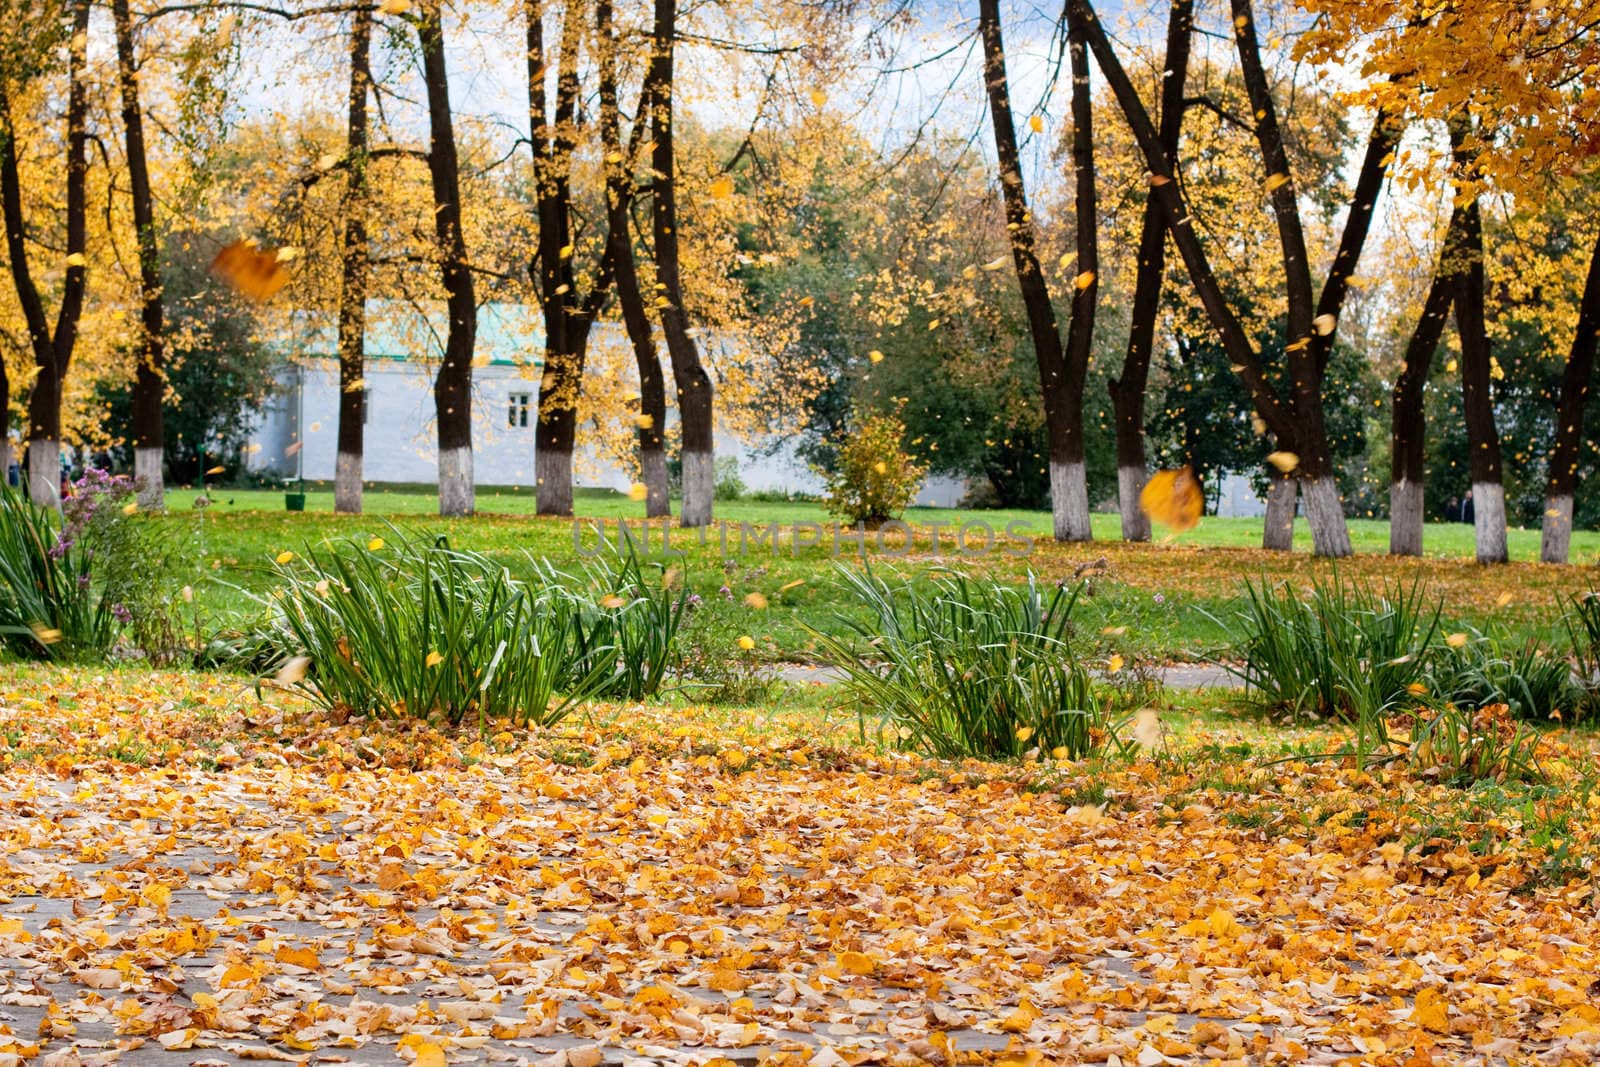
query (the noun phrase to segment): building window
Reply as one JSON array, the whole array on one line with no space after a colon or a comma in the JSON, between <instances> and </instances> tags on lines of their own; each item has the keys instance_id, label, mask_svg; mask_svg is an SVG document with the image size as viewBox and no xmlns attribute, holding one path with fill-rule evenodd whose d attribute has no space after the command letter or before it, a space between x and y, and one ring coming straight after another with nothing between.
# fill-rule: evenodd
<instances>
[{"instance_id":1,"label":"building window","mask_svg":"<svg viewBox=\"0 0 1600 1067\"><path fill-rule=\"evenodd\" d=\"M529 424L529 415L531 403L531 394L525 392L509 394L508 425L513 428L526 428Z\"/></svg>"},{"instance_id":2,"label":"building window","mask_svg":"<svg viewBox=\"0 0 1600 1067\"><path fill-rule=\"evenodd\" d=\"M364 425L370 423L370 418L372 402L372 389L369 387L362 390L362 421Z\"/></svg>"}]
</instances>

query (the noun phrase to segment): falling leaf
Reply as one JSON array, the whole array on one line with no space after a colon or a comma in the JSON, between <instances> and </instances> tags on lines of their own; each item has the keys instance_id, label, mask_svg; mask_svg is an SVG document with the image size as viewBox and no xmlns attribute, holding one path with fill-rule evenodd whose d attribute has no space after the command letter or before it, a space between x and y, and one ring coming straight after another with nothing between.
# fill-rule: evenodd
<instances>
[{"instance_id":1,"label":"falling leaf","mask_svg":"<svg viewBox=\"0 0 1600 1067\"><path fill-rule=\"evenodd\" d=\"M209 468L204 473L208 476L225 473L226 467L220 465Z\"/></svg>"},{"instance_id":2,"label":"falling leaf","mask_svg":"<svg viewBox=\"0 0 1600 1067\"><path fill-rule=\"evenodd\" d=\"M618 594L609 594L600 600L600 606L609 609L622 608L627 602L626 598Z\"/></svg>"},{"instance_id":3,"label":"falling leaf","mask_svg":"<svg viewBox=\"0 0 1600 1067\"><path fill-rule=\"evenodd\" d=\"M1162 741L1162 731L1158 714L1154 709L1146 708L1137 712L1132 733L1135 740L1145 748L1156 748Z\"/></svg>"},{"instance_id":4,"label":"falling leaf","mask_svg":"<svg viewBox=\"0 0 1600 1067\"><path fill-rule=\"evenodd\" d=\"M273 679L275 685L282 688L287 688L301 682L305 677L312 662L311 658L306 656L296 656L287 660L276 673Z\"/></svg>"},{"instance_id":5,"label":"falling leaf","mask_svg":"<svg viewBox=\"0 0 1600 1067\"><path fill-rule=\"evenodd\" d=\"M779 587L779 593L785 593L800 586L805 584L806 579L795 579Z\"/></svg>"},{"instance_id":6,"label":"falling leaf","mask_svg":"<svg viewBox=\"0 0 1600 1067\"><path fill-rule=\"evenodd\" d=\"M1453 649L1458 649L1464 647L1468 642L1468 635L1463 632L1453 632L1444 639L1447 646Z\"/></svg>"},{"instance_id":7,"label":"falling leaf","mask_svg":"<svg viewBox=\"0 0 1600 1067\"><path fill-rule=\"evenodd\" d=\"M49 627L39 622L29 623L29 628L36 640L45 645L52 645L59 642L63 639L63 633L58 629Z\"/></svg>"},{"instance_id":8,"label":"falling leaf","mask_svg":"<svg viewBox=\"0 0 1600 1067\"><path fill-rule=\"evenodd\" d=\"M1035 134L1044 132L1044 121L1042 116L1036 114L1029 117L1029 126Z\"/></svg>"},{"instance_id":9,"label":"falling leaf","mask_svg":"<svg viewBox=\"0 0 1600 1067\"><path fill-rule=\"evenodd\" d=\"M279 263L286 263L291 261L300 255L300 249L292 246L285 246L277 248L273 254Z\"/></svg>"},{"instance_id":10,"label":"falling leaf","mask_svg":"<svg viewBox=\"0 0 1600 1067\"><path fill-rule=\"evenodd\" d=\"M764 609L768 607L768 600L763 594L757 591L753 591L744 596L744 603L751 608L758 610Z\"/></svg>"},{"instance_id":11,"label":"falling leaf","mask_svg":"<svg viewBox=\"0 0 1600 1067\"><path fill-rule=\"evenodd\" d=\"M1119 654L1113 654L1108 661L1107 668L1107 672L1113 674L1121 671L1124 665L1124 658Z\"/></svg>"},{"instance_id":12,"label":"falling leaf","mask_svg":"<svg viewBox=\"0 0 1600 1067\"><path fill-rule=\"evenodd\" d=\"M1271 193L1287 184L1290 180L1289 176L1281 172L1272 174L1268 177L1265 183L1266 192Z\"/></svg>"},{"instance_id":13,"label":"falling leaf","mask_svg":"<svg viewBox=\"0 0 1600 1067\"><path fill-rule=\"evenodd\" d=\"M1257 413L1252 413L1251 418L1251 425L1254 433L1258 436L1265 435L1268 428L1264 419Z\"/></svg>"},{"instance_id":14,"label":"falling leaf","mask_svg":"<svg viewBox=\"0 0 1600 1067\"><path fill-rule=\"evenodd\" d=\"M121 508L122 515L130 516L136 513L138 509L137 501L130 501Z\"/></svg>"},{"instance_id":15,"label":"falling leaf","mask_svg":"<svg viewBox=\"0 0 1600 1067\"><path fill-rule=\"evenodd\" d=\"M385 15L396 16L406 13L412 6L410 0L384 0L379 6L379 12Z\"/></svg>"},{"instance_id":16,"label":"falling leaf","mask_svg":"<svg viewBox=\"0 0 1600 1067\"><path fill-rule=\"evenodd\" d=\"M430 668L440 665L444 660L444 656L436 650L430 650L425 659L425 666Z\"/></svg>"},{"instance_id":17,"label":"falling leaf","mask_svg":"<svg viewBox=\"0 0 1600 1067\"><path fill-rule=\"evenodd\" d=\"M650 491L644 482L633 482L628 491L629 498L634 501L643 501L647 499Z\"/></svg>"},{"instance_id":18,"label":"falling leaf","mask_svg":"<svg viewBox=\"0 0 1600 1067\"><path fill-rule=\"evenodd\" d=\"M76 252L69 254L66 258L66 263L68 267L87 267L87 261L86 256L80 252Z\"/></svg>"},{"instance_id":19,"label":"falling leaf","mask_svg":"<svg viewBox=\"0 0 1600 1067\"><path fill-rule=\"evenodd\" d=\"M238 291L257 301L266 301L278 292L289 280L277 253L262 250L252 242L238 241L223 248L213 260L210 266L211 273Z\"/></svg>"},{"instance_id":20,"label":"falling leaf","mask_svg":"<svg viewBox=\"0 0 1600 1067\"><path fill-rule=\"evenodd\" d=\"M379 537L375 537L369 541L367 546L369 551L376 552L382 550L385 546L385 542L383 538Z\"/></svg>"},{"instance_id":21,"label":"falling leaf","mask_svg":"<svg viewBox=\"0 0 1600 1067\"><path fill-rule=\"evenodd\" d=\"M1005 266L1008 261L1006 257L999 257L983 264L982 267L983 271L992 272L998 270Z\"/></svg>"},{"instance_id":22,"label":"falling leaf","mask_svg":"<svg viewBox=\"0 0 1600 1067\"><path fill-rule=\"evenodd\" d=\"M1083 271L1074 278L1074 286L1079 292L1088 289L1095 281L1097 276L1095 271Z\"/></svg>"},{"instance_id":23,"label":"falling leaf","mask_svg":"<svg viewBox=\"0 0 1600 1067\"><path fill-rule=\"evenodd\" d=\"M1490 361L1490 376L1493 380L1500 381L1505 379L1506 375L1504 370L1496 357L1491 356Z\"/></svg>"},{"instance_id":24,"label":"falling leaf","mask_svg":"<svg viewBox=\"0 0 1600 1067\"><path fill-rule=\"evenodd\" d=\"M1030 727L1018 727L1015 732L1016 739L1020 742L1025 742L1032 737L1034 730Z\"/></svg>"},{"instance_id":25,"label":"falling leaf","mask_svg":"<svg viewBox=\"0 0 1600 1067\"><path fill-rule=\"evenodd\" d=\"M1445 369L1447 373L1455 373L1457 370L1458 364L1455 359L1449 359L1445 365Z\"/></svg>"},{"instance_id":26,"label":"falling leaf","mask_svg":"<svg viewBox=\"0 0 1600 1067\"><path fill-rule=\"evenodd\" d=\"M1158 472L1149 479L1140 495L1140 507L1148 517L1179 532L1193 528L1200 520L1204 502L1201 485L1189 466L1178 469Z\"/></svg>"},{"instance_id":27,"label":"falling leaf","mask_svg":"<svg viewBox=\"0 0 1600 1067\"><path fill-rule=\"evenodd\" d=\"M1151 173L1147 175L1147 182L1149 186L1157 188L1168 184L1173 180L1169 177L1155 173Z\"/></svg>"},{"instance_id":28,"label":"falling leaf","mask_svg":"<svg viewBox=\"0 0 1600 1067\"><path fill-rule=\"evenodd\" d=\"M295 441L286 447L285 452L285 457L291 457L297 454L304 448L304 441Z\"/></svg>"},{"instance_id":29,"label":"falling leaf","mask_svg":"<svg viewBox=\"0 0 1600 1067\"><path fill-rule=\"evenodd\" d=\"M1287 474L1298 468L1299 464L1299 458L1297 454L1289 451L1280 450L1270 453L1266 458L1267 462L1280 472Z\"/></svg>"},{"instance_id":30,"label":"falling leaf","mask_svg":"<svg viewBox=\"0 0 1600 1067\"><path fill-rule=\"evenodd\" d=\"M1334 332L1337 325L1337 317L1329 312L1316 316L1313 322L1314 331L1320 336L1326 336Z\"/></svg>"},{"instance_id":31,"label":"falling leaf","mask_svg":"<svg viewBox=\"0 0 1600 1067\"><path fill-rule=\"evenodd\" d=\"M288 550L284 550L277 554L275 558L275 562L280 565L284 565L290 563L295 557L295 553Z\"/></svg>"},{"instance_id":32,"label":"falling leaf","mask_svg":"<svg viewBox=\"0 0 1600 1067\"><path fill-rule=\"evenodd\" d=\"M709 190L712 197L718 200L726 199L733 194L735 186L733 178L725 174L712 182Z\"/></svg>"},{"instance_id":33,"label":"falling leaf","mask_svg":"<svg viewBox=\"0 0 1600 1067\"><path fill-rule=\"evenodd\" d=\"M882 362L884 358L884 354L878 350L871 350L868 354L868 358L871 363L876 364Z\"/></svg>"},{"instance_id":34,"label":"falling leaf","mask_svg":"<svg viewBox=\"0 0 1600 1067\"><path fill-rule=\"evenodd\" d=\"M819 88L815 88L810 91L809 96L811 103L819 109L825 105L828 99L828 94L823 90Z\"/></svg>"},{"instance_id":35,"label":"falling leaf","mask_svg":"<svg viewBox=\"0 0 1600 1067\"><path fill-rule=\"evenodd\" d=\"M344 386L343 391L347 393L355 393L364 390L368 385L366 377L357 377Z\"/></svg>"},{"instance_id":36,"label":"falling leaf","mask_svg":"<svg viewBox=\"0 0 1600 1067\"><path fill-rule=\"evenodd\" d=\"M637 428L647 430L653 427L654 423L653 415L645 414L639 414L634 417L634 423Z\"/></svg>"}]
</instances>

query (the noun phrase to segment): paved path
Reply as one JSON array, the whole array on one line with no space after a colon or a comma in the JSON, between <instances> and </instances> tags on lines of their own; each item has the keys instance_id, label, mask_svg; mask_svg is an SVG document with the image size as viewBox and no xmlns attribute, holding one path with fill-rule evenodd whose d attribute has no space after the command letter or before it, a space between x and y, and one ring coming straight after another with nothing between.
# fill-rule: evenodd
<instances>
[{"instance_id":1,"label":"paved path","mask_svg":"<svg viewBox=\"0 0 1600 1067\"><path fill-rule=\"evenodd\" d=\"M1235 689L1244 687L1239 677L1217 666L1209 664L1188 664L1154 668L1154 672L1165 687L1180 689L1212 688ZM787 664L779 668L778 676L788 682L834 684L843 680L844 674L839 668L826 665Z\"/></svg>"}]
</instances>

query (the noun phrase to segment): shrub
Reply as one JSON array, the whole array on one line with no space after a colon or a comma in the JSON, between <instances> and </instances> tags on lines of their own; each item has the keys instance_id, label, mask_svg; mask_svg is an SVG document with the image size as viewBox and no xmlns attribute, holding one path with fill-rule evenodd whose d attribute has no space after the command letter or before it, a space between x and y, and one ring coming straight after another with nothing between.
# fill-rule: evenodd
<instances>
[{"instance_id":1,"label":"shrub","mask_svg":"<svg viewBox=\"0 0 1600 1067\"><path fill-rule=\"evenodd\" d=\"M1576 663L1577 682L1582 698L1580 714L1593 714L1600 706L1600 593L1592 590L1571 597L1563 613L1563 620L1570 637Z\"/></svg>"},{"instance_id":2,"label":"shrub","mask_svg":"<svg viewBox=\"0 0 1600 1067\"><path fill-rule=\"evenodd\" d=\"M733 456L723 456L715 460L715 480L713 494L714 500L720 502L737 501L745 495L746 485L741 476L739 460Z\"/></svg>"},{"instance_id":3,"label":"shrub","mask_svg":"<svg viewBox=\"0 0 1600 1067\"><path fill-rule=\"evenodd\" d=\"M890 584L868 570L840 569L840 578L871 619L840 619L861 641L813 630L813 635L844 673L843 692L857 707L862 733L874 717L888 742L936 757L1016 757L1033 748L1078 759L1116 740L1118 702L1095 687L1086 668L1074 658L1068 637L1078 590L1061 585L1046 594L1031 576L1023 588L946 571L927 585Z\"/></svg>"},{"instance_id":4,"label":"shrub","mask_svg":"<svg viewBox=\"0 0 1600 1067\"><path fill-rule=\"evenodd\" d=\"M366 715L440 718L454 725L473 713L482 721L499 719L545 727L559 721L586 689L599 684L600 667L577 646L580 601L559 587L531 588L512 578L504 566L481 554L452 550L444 540L411 540L397 532L391 544L346 542L281 560L278 570L285 586L275 594L281 615L277 623L293 642L293 652L310 660L287 664L282 679L325 707Z\"/></svg>"},{"instance_id":5,"label":"shrub","mask_svg":"<svg viewBox=\"0 0 1600 1067\"><path fill-rule=\"evenodd\" d=\"M1457 646L1446 645L1435 658L1433 673L1433 692L1443 700L1476 709L1503 704L1515 718L1539 721L1579 716L1584 708L1584 694L1573 676L1572 667L1564 656L1551 655L1531 641L1507 648L1500 639L1473 631Z\"/></svg>"},{"instance_id":6,"label":"shrub","mask_svg":"<svg viewBox=\"0 0 1600 1067\"><path fill-rule=\"evenodd\" d=\"M579 605L571 620L575 664L569 673L573 681L592 678L590 694L613 699L640 700L656 696L677 663L677 635L685 613L688 593L680 572L658 563L644 564L631 538L621 537L586 563L580 576L565 575L546 560L530 560L535 580L548 595L563 590Z\"/></svg>"},{"instance_id":7,"label":"shrub","mask_svg":"<svg viewBox=\"0 0 1600 1067\"><path fill-rule=\"evenodd\" d=\"M1286 584L1246 583L1234 626L1223 623L1232 638L1230 653L1243 661L1243 666L1228 665L1267 707L1299 716L1306 713L1344 718L1368 725L1427 687L1428 666L1438 632L1442 604L1427 598L1420 582L1405 586L1345 585L1335 575L1330 581L1314 580L1309 597L1303 599Z\"/></svg>"},{"instance_id":8,"label":"shrub","mask_svg":"<svg viewBox=\"0 0 1600 1067\"><path fill-rule=\"evenodd\" d=\"M698 598L691 597L687 621L683 627L678 672L684 688L695 701L715 705L754 706L770 702L782 684L756 650L754 639L748 632L749 612L733 616L710 603L697 605Z\"/></svg>"},{"instance_id":9,"label":"shrub","mask_svg":"<svg viewBox=\"0 0 1600 1067\"><path fill-rule=\"evenodd\" d=\"M844 440L840 442L834 469L825 476L827 491L825 506L830 513L842 516L852 523L863 523L874 527L900 514L911 502L927 474L927 467L916 462L904 449L905 424L893 414L857 410Z\"/></svg>"},{"instance_id":10,"label":"shrub","mask_svg":"<svg viewBox=\"0 0 1600 1067\"><path fill-rule=\"evenodd\" d=\"M83 543L63 536L60 517L52 510L35 507L21 492L0 485L0 642L13 653L31 658L76 658L101 656L109 648L115 633L115 619L92 583L92 551Z\"/></svg>"}]
</instances>

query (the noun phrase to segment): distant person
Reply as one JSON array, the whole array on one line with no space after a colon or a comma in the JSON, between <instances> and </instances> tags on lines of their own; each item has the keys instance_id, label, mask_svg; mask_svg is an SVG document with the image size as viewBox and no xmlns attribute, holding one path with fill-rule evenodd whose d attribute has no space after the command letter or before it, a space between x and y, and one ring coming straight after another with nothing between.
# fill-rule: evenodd
<instances>
[{"instance_id":1,"label":"distant person","mask_svg":"<svg viewBox=\"0 0 1600 1067\"><path fill-rule=\"evenodd\" d=\"M1474 523L1475 517L1475 509L1471 490L1468 490L1464 498L1461 510L1461 521L1468 524Z\"/></svg>"},{"instance_id":2,"label":"distant person","mask_svg":"<svg viewBox=\"0 0 1600 1067\"><path fill-rule=\"evenodd\" d=\"M1444 511L1444 518L1446 522L1451 523L1460 522L1461 506L1459 500L1455 497L1451 497L1446 503Z\"/></svg>"}]
</instances>

